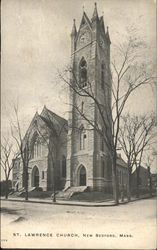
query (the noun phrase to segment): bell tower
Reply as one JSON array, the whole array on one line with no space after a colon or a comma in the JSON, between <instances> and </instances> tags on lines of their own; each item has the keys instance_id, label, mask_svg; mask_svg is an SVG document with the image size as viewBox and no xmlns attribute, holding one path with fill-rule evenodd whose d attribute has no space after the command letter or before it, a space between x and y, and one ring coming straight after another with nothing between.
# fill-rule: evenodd
<instances>
[{"instance_id":1,"label":"bell tower","mask_svg":"<svg viewBox=\"0 0 157 250\"><path fill-rule=\"evenodd\" d=\"M109 174L111 167L109 163L109 156L107 148L103 140L100 135L96 130L96 126L99 126L103 131L103 124L97 107L94 99L89 97L88 93L92 94L100 104L103 110L109 110L111 107L111 91L110 68L110 40L108 28L105 31L103 16L99 17L96 2L95 4L92 19L90 20L84 11L78 31L77 32L75 21L74 19L71 35L71 73L70 80L72 86L77 86L77 91L73 90L73 87L69 89L70 109L68 122L69 124L67 154L67 168L66 187L71 186L87 186L92 190L104 190L108 187L109 179L110 179Z\"/></svg>"}]
</instances>

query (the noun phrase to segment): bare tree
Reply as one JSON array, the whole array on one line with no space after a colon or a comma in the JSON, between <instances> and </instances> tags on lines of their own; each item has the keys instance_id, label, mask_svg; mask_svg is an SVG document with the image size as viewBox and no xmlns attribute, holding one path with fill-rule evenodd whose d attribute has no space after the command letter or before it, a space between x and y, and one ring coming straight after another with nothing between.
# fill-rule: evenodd
<instances>
[{"instance_id":1,"label":"bare tree","mask_svg":"<svg viewBox=\"0 0 157 250\"><path fill-rule=\"evenodd\" d=\"M141 128L141 133L140 133L138 138L141 138L139 139L141 147L141 149L139 149L140 147L136 147L134 143L133 151L134 149L135 162L137 178L137 191L136 196L139 197L140 193L139 193L140 175L140 170L141 164L143 157L143 155L146 149L148 149L152 143L156 143L154 142L154 138L155 138L153 133L153 129L155 125L155 118L153 117L151 117L147 119L144 118L143 123L142 130ZM140 151L139 152L139 153L136 152Z\"/></svg>"},{"instance_id":2,"label":"bare tree","mask_svg":"<svg viewBox=\"0 0 157 250\"><path fill-rule=\"evenodd\" d=\"M117 60L113 60L111 64L111 69L108 67L104 81L106 86L101 90L104 94L104 100L103 105L100 101L95 90L93 83L87 79L86 87L82 86L80 82L78 74L76 74L75 69L76 66L73 65L65 70L65 72L59 72L59 77L65 84L69 86L71 95L77 95L78 98L85 97L91 100L91 106L95 106L98 112L102 122L102 126L95 120L89 116L89 111L87 115L81 111L81 107L76 104L77 103L71 102L73 112L74 110L80 115L81 119L83 119L89 124L92 129L96 130L98 134L102 137L107 147L110 158L112 162L112 179L114 199L117 205L119 201L118 194L118 184L116 167L117 157L117 152L119 133L121 117L124 111L126 105L131 94L135 91L140 87L144 85L149 85L154 82L156 78L153 74L153 71L147 63L141 62L141 53L143 53L143 48L144 46L142 42L134 38L136 37L129 37L127 41L123 43L116 46ZM70 79L68 75L67 77L67 72L70 72ZM112 108L111 105L111 98L112 100ZM111 90L112 92L112 99L111 96Z\"/></svg>"},{"instance_id":3,"label":"bare tree","mask_svg":"<svg viewBox=\"0 0 157 250\"><path fill-rule=\"evenodd\" d=\"M153 130L155 126L155 118L153 114L148 116L148 115L139 116L126 114L125 116L122 116L121 126L119 132L119 137L118 139L120 146L124 153L127 159L128 176L128 180L127 191L128 201L130 201L131 197L130 189L131 181L131 177L132 169L134 165L136 166L137 178L137 189L138 191L139 179L139 175L140 167L144 151L149 150L150 144L151 146L153 142L154 144L154 139Z\"/></svg>"},{"instance_id":4,"label":"bare tree","mask_svg":"<svg viewBox=\"0 0 157 250\"><path fill-rule=\"evenodd\" d=\"M67 130L67 125L68 124L64 123L56 130L54 126L53 122L48 111L47 109L46 113L46 117L45 122L47 123L48 127L49 140L47 137L44 130L42 130L38 124L38 122L35 123L35 126L38 133L41 137L45 143L47 147L49 156L50 158L49 164L52 165L51 167L53 171L52 175L53 179L53 202L56 202L56 169L55 160L60 147L61 147L60 139L63 131L66 130ZM65 137L65 141L62 141L63 145L65 143L66 145L67 141Z\"/></svg>"},{"instance_id":5,"label":"bare tree","mask_svg":"<svg viewBox=\"0 0 157 250\"><path fill-rule=\"evenodd\" d=\"M15 153L14 154L13 145L10 141L10 140L5 138L4 136L1 143L1 165L5 175L6 187L5 194L5 198L8 199L9 189L8 185L10 174L12 170L14 167L14 161L12 161L12 157L14 157L14 159L17 159L19 154Z\"/></svg>"},{"instance_id":6,"label":"bare tree","mask_svg":"<svg viewBox=\"0 0 157 250\"><path fill-rule=\"evenodd\" d=\"M139 197L139 193L140 175L140 169L143 158L143 155L147 149L148 151L150 147L155 143L154 128L156 125L156 123L154 115L146 116L146 115L139 118L137 116L134 121L135 125L137 128L136 137L135 135L132 139L134 158L134 162L136 169L137 180L136 187L137 193L136 191L136 196ZM138 126L138 125L140 122L140 126Z\"/></svg>"},{"instance_id":7,"label":"bare tree","mask_svg":"<svg viewBox=\"0 0 157 250\"><path fill-rule=\"evenodd\" d=\"M28 171L29 165L29 161L31 157L30 143L29 140L29 134L27 131L24 137L22 134L22 126L20 123L18 111L18 105L14 105L14 107L15 121L11 123L11 133L17 145L18 150L19 152L23 167L23 178L22 176L23 181L23 185L25 189L25 200L28 200L28 181L29 175Z\"/></svg>"}]
</instances>

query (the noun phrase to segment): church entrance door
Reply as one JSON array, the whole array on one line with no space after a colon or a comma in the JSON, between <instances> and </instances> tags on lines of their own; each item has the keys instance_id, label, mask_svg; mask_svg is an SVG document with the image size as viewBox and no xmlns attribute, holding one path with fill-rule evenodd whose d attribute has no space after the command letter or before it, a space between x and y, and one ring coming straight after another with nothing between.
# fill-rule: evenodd
<instances>
[{"instance_id":1,"label":"church entrance door","mask_svg":"<svg viewBox=\"0 0 157 250\"><path fill-rule=\"evenodd\" d=\"M86 186L86 170L84 166L81 166L80 173L80 186Z\"/></svg>"},{"instance_id":2,"label":"church entrance door","mask_svg":"<svg viewBox=\"0 0 157 250\"><path fill-rule=\"evenodd\" d=\"M35 187L39 187L39 171L36 165L33 169L32 175L33 183L32 182L33 185L31 186Z\"/></svg>"}]
</instances>

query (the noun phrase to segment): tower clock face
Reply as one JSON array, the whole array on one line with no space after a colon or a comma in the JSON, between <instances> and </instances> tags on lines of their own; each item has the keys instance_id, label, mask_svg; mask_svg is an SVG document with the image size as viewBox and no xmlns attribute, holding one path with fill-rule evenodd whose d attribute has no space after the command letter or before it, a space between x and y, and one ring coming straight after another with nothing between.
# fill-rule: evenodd
<instances>
[{"instance_id":1,"label":"tower clock face","mask_svg":"<svg viewBox=\"0 0 157 250\"><path fill-rule=\"evenodd\" d=\"M79 40L80 45L83 45L89 42L90 40L90 36L89 32L85 32L81 34Z\"/></svg>"}]
</instances>

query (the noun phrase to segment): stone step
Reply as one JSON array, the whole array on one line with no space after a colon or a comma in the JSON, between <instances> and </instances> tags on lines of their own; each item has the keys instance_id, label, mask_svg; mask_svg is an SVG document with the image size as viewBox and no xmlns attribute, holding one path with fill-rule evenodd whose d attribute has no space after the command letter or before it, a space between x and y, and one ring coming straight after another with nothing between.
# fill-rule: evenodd
<instances>
[{"instance_id":1,"label":"stone step","mask_svg":"<svg viewBox=\"0 0 157 250\"><path fill-rule=\"evenodd\" d=\"M8 195L11 197L18 197L24 193L25 193L25 189L23 188L21 188L17 191L12 192ZM36 187L29 187L28 190L28 192L31 192L37 189Z\"/></svg>"},{"instance_id":2,"label":"stone step","mask_svg":"<svg viewBox=\"0 0 157 250\"><path fill-rule=\"evenodd\" d=\"M31 192L37 189L36 187L30 187L29 189L28 187L28 192Z\"/></svg>"},{"instance_id":3,"label":"stone step","mask_svg":"<svg viewBox=\"0 0 157 250\"><path fill-rule=\"evenodd\" d=\"M77 193L81 193L86 191L88 187L86 186L79 186L77 187L69 187L68 189L64 190L61 191L56 194L56 198L63 199L70 199L73 195ZM52 196L53 198L53 195Z\"/></svg>"}]
</instances>

